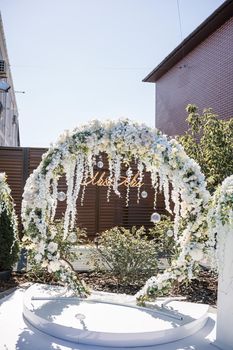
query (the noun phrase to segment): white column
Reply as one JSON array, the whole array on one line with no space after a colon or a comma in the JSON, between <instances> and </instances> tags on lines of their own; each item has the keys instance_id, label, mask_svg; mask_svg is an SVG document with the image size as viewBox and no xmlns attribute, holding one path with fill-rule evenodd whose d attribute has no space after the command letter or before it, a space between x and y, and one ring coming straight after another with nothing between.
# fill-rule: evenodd
<instances>
[{"instance_id":1,"label":"white column","mask_svg":"<svg viewBox=\"0 0 233 350\"><path fill-rule=\"evenodd\" d=\"M233 231L230 231L224 234L226 238L224 246L223 246L223 240L220 240L220 249L223 253L224 260L223 261L223 266L220 272L218 282L218 290L217 313L217 322L216 345L220 348L226 350L233 350Z\"/></svg>"}]
</instances>

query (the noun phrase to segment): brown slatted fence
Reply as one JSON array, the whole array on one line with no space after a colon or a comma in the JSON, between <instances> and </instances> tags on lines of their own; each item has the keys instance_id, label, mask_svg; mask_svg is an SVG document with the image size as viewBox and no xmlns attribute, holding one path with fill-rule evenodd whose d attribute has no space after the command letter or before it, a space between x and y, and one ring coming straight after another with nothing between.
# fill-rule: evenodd
<instances>
[{"instance_id":1,"label":"brown slatted fence","mask_svg":"<svg viewBox=\"0 0 233 350\"><path fill-rule=\"evenodd\" d=\"M9 185L11 189L11 193L15 203L16 212L19 218L21 214L21 206L22 196L24 184L24 148L14 148L0 147L0 172L5 172L7 176L7 180Z\"/></svg>"},{"instance_id":2,"label":"brown slatted fence","mask_svg":"<svg viewBox=\"0 0 233 350\"><path fill-rule=\"evenodd\" d=\"M149 173L144 176L144 184L140 191L146 190L149 196L145 199L141 198L139 204L137 204L137 188L131 188L130 193L130 200L128 208L125 204L126 187L121 185L120 190L122 194L121 199L112 192L108 203L107 200L107 186L90 185L86 186L84 205L82 206L79 199L77 205L77 225L86 229L90 238L94 238L97 232L101 232L114 226L124 226L129 228L134 225L139 226L143 225L147 228L152 226L150 221L150 217L153 212L153 190L151 187ZM12 195L15 201L17 214L20 219L21 211L21 205L23 189L27 178L40 163L42 155L48 149L42 148L22 148L0 147L0 172L6 172L8 178L8 182L12 190ZM56 217L60 219L65 211L66 202L59 202ZM157 210L160 214L165 212L164 207L163 196L159 195L157 203ZM101 169L96 168L95 171L101 175L104 170L105 177L109 175L107 167L107 162L106 157L103 157L104 167ZM59 182L59 191L66 191L66 186L65 179L61 178ZM136 173L136 168L134 167L134 173Z\"/></svg>"}]
</instances>

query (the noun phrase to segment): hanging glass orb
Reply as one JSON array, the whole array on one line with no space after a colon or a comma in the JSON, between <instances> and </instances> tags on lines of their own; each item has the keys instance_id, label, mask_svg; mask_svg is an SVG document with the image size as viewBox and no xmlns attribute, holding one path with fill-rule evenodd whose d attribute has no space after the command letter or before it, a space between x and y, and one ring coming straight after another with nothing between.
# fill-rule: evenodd
<instances>
[{"instance_id":1,"label":"hanging glass orb","mask_svg":"<svg viewBox=\"0 0 233 350\"><path fill-rule=\"evenodd\" d=\"M98 161L97 164L98 168L103 168L104 165L102 161Z\"/></svg>"},{"instance_id":2,"label":"hanging glass orb","mask_svg":"<svg viewBox=\"0 0 233 350\"><path fill-rule=\"evenodd\" d=\"M141 193L141 197L145 199L146 197L147 199L148 193L146 191L142 191Z\"/></svg>"},{"instance_id":3,"label":"hanging glass orb","mask_svg":"<svg viewBox=\"0 0 233 350\"><path fill-rule=\"evenodd\" d=\"M173 235L173 231L170 229L169 229L166 234L167 234L168 237L172 237Z\"/></svg>"},{"instance_id":4,"label":"hanging glass orb","mask_svg":"<svg viewBox=\"0 0 233 350\"><path fill-rule=\"evenodd\" d=\"M132 175L132 170L129 168L126 172L126 176L129 177L133 176Z\"/></svg>"},{"instance_id":5,"label":"hanging glass orb","mask_svg":"<svg viewBox=\"0 0 233 350\"><path fill-rule=\"evenodd\" d=\"M64 201L66 198L66 194L65 193L61 191L61 192L58 193L57 196L58 201Z\"/></svg>"},{"instance_id":6,"label":"hanging glass orb","mask_svg":"<svg viewBox=\"0 0 233 350\"><path fill-rule=\"evenodd\" d=\"M155 214L154 212L151 216L151 222L156 223L160 222L161 217L160 214L159 214L155 212Z\"/></svg>"}]
</instances>

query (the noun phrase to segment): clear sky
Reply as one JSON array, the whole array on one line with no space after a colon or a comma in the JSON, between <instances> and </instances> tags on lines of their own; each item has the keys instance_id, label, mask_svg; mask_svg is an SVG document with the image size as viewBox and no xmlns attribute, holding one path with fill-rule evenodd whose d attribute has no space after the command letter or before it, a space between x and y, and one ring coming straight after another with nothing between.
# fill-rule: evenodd
<instances>
[{"instance_id":1,"label":"clear sky","mask_svg":"<svg viewBox=\"0 0 233 350\"><path fill-rule=\"evenodd\" d=\"M155 103L154 84L142 83L142 79L168 54L181 42L178 11L179 3L182 34L183 39L191 32L224 1L218 0L170 0L0 0L0 4L15 90L27 92L24 94L16 93L19 112L21 145L25 146L46 147L57 139L58 135L66 129L72 129L81 123L86 122L94 118L109 119L124 117L144 122L154 127L154 107Z\"/></svg>"}]
</instances>

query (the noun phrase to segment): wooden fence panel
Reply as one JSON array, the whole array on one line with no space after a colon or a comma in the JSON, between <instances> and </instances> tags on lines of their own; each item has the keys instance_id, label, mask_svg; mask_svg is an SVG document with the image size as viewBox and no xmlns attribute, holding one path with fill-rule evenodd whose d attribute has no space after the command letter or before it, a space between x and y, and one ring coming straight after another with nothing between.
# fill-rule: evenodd
<instances>
[{"instance_id":1,"label":"wooden fence panel","mask_svg":"<svg viewBox=\"0 0 233 350\"><path fill-rule=\"evenodd\" d=\"M120 198L112 192L108 203L107 198L107 187L94 184L89 184L86 188L83 207L80 202L80 196L77 205L77 217L76 222L78 226L86 228L88 234L91 239L95 237L96 233L99 233L114 226L124 226L129 228L134 225L139 226L151 227L150 217L153 212L153 198L154 192L151 186L150 178L149 174L145 174L141 191L145 191L149 194L147 198L141 198L139 204L137 204L137 187L130 188L130 199L128 208L125 204L126 186L120 186L121 197ZM16 212L19 217L19 223L20 221L22 196L25 183L28 177L39 164L42 156L47 150L44 148L0 147L0 172L6 172L8 178L8 182L12 190L12 195L16 205ZM106 157L103 156L104 167L100 169L96 167L93 171L98 172L98 179L104 173L104 179L109 176ZM66 207L66 201L58 203L56 217L61 218L65 211ZM165 212L164 207L163 196L159 195L157 203L157 210L160 214ZM66 191L66 184L64 176L59 182L59 191ZM137 171L134 165L133 166L134 175ZM122 171L124 177L126 172Z\"/></svg>"},{"instance_id":2,"label":"wooden fence panel","mask_svg":"<svg viewBox=\"0 0 233 350\"><path fill-rule=\"evenodd\" d=\"M15 209L20 223L21 211L21 205L22 197L24 182L24 152L23 148L16 148L0 147L0 172L5 172L7 176L7 180L9 185L11 189L11 193L15 203Z\"/></svg>"}]
</instances>

